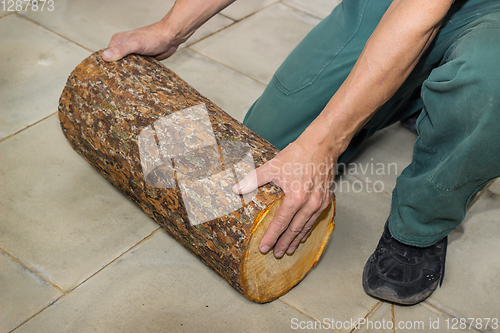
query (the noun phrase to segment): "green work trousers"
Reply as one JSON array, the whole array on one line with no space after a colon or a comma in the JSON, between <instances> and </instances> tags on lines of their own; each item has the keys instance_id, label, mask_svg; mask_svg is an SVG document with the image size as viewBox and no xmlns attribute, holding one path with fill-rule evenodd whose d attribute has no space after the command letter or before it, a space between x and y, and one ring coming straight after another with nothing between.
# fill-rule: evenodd
<instances>
[{"instance_id":1,"label":"green work trousers","mask_svg":"<svg viewBox=\"0 0 500 333\"><path fill-rule=\"evenodd\" d=\"M500 2L496 0L468 0L455 3L443 22L440 31L407 80L397 92L354 137L348 148L339 159L339 163L345 163L351 159L364 141L377 131L420 110L417 126L419 136L415 144L412 162L401 174L393 191L389 227L393 237L406 244L423 247L432 245L448 234L463 221L468 204L480 190L492 179L500 176ZM387 0L344 0L300 42L276 72L263 94L248 111L244 121L246 125L281 149L296 139L319 114L348 75L368 39L391 2Z\"/></svg>"}]
</instances>

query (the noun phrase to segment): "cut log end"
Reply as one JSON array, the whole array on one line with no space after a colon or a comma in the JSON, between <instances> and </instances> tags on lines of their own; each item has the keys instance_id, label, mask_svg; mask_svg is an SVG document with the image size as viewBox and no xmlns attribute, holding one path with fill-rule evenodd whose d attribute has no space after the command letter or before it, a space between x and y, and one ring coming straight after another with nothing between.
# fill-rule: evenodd
<instances>
[{"instance_id":1,"label":"cut log end","mask_svg":"<svg viewBox=\"0 0 500 333\"><path fill-rule=\"evenodd\" d=\"M306 241L300 244L292 255L285 254L281 259L275 258L272 250L263 255L259 250L260 241L267 229L282 201L281 198L256 217L256 224L250 238L247 250L244 256L242 266L242 283L246 298L262 303L271 301L286 293L303 279L320 258L327 244L334 227L335 202L333 201L323 212L318 219L311 233Z\"/></svg>"}]
</instances>

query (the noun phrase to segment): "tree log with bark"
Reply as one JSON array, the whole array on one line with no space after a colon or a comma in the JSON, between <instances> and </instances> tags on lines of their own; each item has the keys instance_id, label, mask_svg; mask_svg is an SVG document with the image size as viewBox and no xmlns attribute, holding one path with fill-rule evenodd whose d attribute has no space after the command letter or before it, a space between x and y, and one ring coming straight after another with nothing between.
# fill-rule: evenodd
<instances>
[{"instance_id":1,"label":"tree log with bark","mask_svg":"<svg viewBox=\"0 0 500 333\"><path fill-rule=\"evenodd\" d=\"M322 256L333 229L334 201L321 215L307 240L298 247L294 254L276 260L272 253L262 254L258 248L259 242L281 202L283 194L279 187L271 183L262 186L251 194L237 195L230 189L249 172L273 158L279 150L233 118L152 57L130 55L117 62L104 62L98 52L88 57L72 72L62 93L59 105L59 117L63 132L72 147L114 185L160 225L174 238L230 283L235 289L250 299L259 302L268 302L284 294L301 281Z\"/></svg>"}]
</instances>

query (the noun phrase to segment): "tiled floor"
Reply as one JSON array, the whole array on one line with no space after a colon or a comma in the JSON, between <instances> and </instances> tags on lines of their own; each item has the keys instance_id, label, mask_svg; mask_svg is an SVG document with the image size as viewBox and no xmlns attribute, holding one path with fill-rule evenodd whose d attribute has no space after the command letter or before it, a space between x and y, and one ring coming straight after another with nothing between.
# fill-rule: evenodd
<instances>
[{"instance_id":1,"label":"tiled floor","mask_svg":"<svg viewBox=\"0 0 500 333\"><path fill-rule=\"evenodd\" d=\"M358 331L405 332L475 331L467 325L451 327L457 318L500 318L500 256L500 223L500 180L492 184L472 206L464 223L451 234L444 283L425 303L411 307L402 307L380 302L366 295L360 286L363 264L375 247L390 207L390 197L397 175L410 161L415 137L396 124L373 137L354 162L359 169L338 180L336 228L329 246L318 266L296 287L276 301L263 305L249 301L235 291L221 278L172 239L138 208L114 188L69 147L60 130L56 114L59 95L71 70L92 51L104 48L114 32L135 28L158 20L175 1L157 0L149 1L117 0L97 1L57 0L53 11L0 12L0 184L1 189L0 260L0 332L287 332L316 320L335 320L336 325L364 318L366 322ZM336 0L240 0L215 17L197 32L184 48L164 63L196 88L239 120L262 91L279 64L306 33L336 5ZM382 175L366 167L378 163L394 166ZM407 329L390 329L389 322L402 323ZM350 332L351 328L334 328L333 332ZM494 331L490 323L489 330L476 326L477 331Z\"/></svg>"}]
</instances>

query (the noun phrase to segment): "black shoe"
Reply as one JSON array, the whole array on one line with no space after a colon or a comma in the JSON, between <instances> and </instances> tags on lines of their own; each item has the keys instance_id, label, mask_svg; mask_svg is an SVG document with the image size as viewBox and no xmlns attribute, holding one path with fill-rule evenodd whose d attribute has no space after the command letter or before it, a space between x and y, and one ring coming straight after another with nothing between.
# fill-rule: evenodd
<instances>
[{"instance_id":1,"label":"black shoe","mask_svg":"<svg viewBox=\"0 0 500 333\"><path fill-rule=\"evenodd\" d=\"M383 234L375 251L368 260L363 270L363 286L366 293L374 297L394 303L406 305L411 305L419 303L431 295L443 279L447 242L447 236L430 247L421 248L403 244L392 237L386 223Z\"/></svg>"},{"instance_id":2,"label":"black shoe","mask_svg":"<svg viewBox=\"0 0 500 333\"><path fill-rule=\"evenodd\" d=\"M421 111L418 111L412 115L400 121L401 125L406 129L411 132L417 135L418 135L416 127L416 123Z\"/></svg>"}]
</instances>

